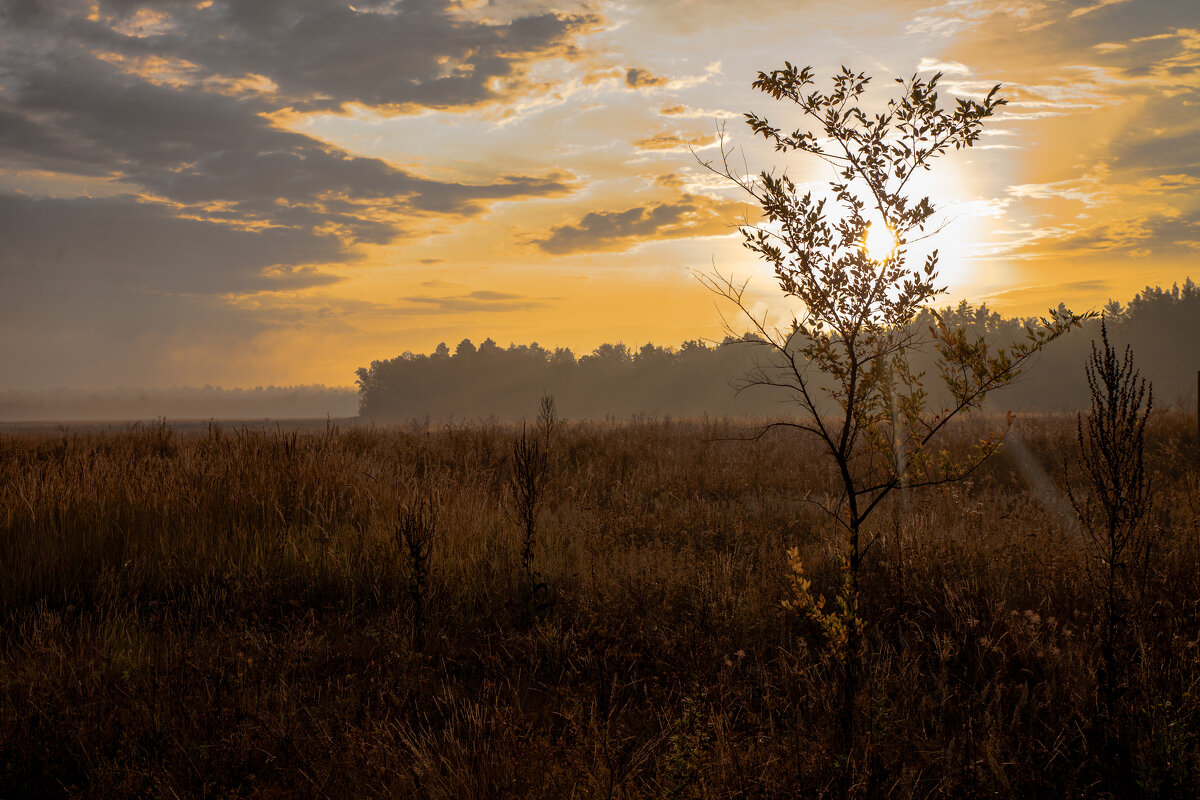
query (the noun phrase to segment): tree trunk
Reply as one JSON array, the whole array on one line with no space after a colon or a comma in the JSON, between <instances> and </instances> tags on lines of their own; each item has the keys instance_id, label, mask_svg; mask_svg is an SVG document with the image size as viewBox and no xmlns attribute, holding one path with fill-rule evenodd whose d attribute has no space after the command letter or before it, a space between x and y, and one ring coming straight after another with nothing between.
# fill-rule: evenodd
<instances>
[{"instance_id":1,"label":"tree trunk","mask_svg":"<svg viewBox=\"0 0 1200 800\"><path fill-rule=\"evenodd\" d=\"M860 530L861 522L852 508L850 551L847 566L848 572L845 590L847 637L845 644L840 720L841 748L844 759L840 792L841 797L849 797L853 781L855 746L857 728L856 721L856 703L861 677L861 653L862 647L861 626L859 618L859 580L862 557L860 545Z\"/></svg>"}]
</instances>

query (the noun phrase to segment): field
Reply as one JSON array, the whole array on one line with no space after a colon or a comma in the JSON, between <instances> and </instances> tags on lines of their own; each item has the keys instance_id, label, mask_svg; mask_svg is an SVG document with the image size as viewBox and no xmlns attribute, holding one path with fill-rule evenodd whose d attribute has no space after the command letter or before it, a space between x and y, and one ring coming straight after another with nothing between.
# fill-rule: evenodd
<instances>
[{"instance_id":1,"label":"field","mask_svg":"<svg viewBox=\"0 0 1200 800\"><path fill-rule=\"evenodd\" d=\"M1064 463L1075 451L1073 417L1024 417L1013 443L965 482L900 498L873 516L861 609L866 625L857 739L848 759L839 742L839 666L810 624L782 607L788 592L788 549L796 546L817 594L837 591L839 540L815 500L834 490L834 477L817 445L782 434L747 443L745 422L637 420L619 424L565 423L552 435L530 577L511 489L514 427L492 423L303 429L144 426L122 431L0 435L0 797L788 798L846 794L869 797L1195 797L1200 790L1200 485L1193 415L1171 410L1152 415L1145 442L1153 495L1144 575L1135 582L1122 688L1111 714L1100 714L1098 569L1063 492ZM414 580L411 541L397 535L400 511L423 498L437 515L423 582Z\"/></svg>"}]
</instances>

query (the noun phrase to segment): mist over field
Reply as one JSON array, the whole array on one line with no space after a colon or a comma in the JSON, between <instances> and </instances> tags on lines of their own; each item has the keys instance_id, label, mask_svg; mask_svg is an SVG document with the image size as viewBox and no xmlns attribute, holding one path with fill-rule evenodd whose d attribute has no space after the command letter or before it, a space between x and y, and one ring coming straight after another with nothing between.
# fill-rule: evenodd
<instances>
[{"instance_id":1,"label":"mist over field","mask_svg":"<svg viewBox=\"0 0 1200 800\"><path fill-rule=\"evenodd\" d=\"M689 340L676 347L604 345L578 357L568 349L464 340L428 354L406 353L359 369L357 388L315 386L236 388L115 389L99 391L64 389L0 391L0 422L84 422L150 420L253 420L350 419L379 423L488 419L511 421L532 417L543 394L553 395L562 414L571 419L625 419L637 415L685 417L716 416L767 418L791 413L791 397L773 387L742 387L748 373L770 356L754 342L729 337L722 343ZM1132 346L1141 373L1154 387L1157 408L1194 405L1200 354L1200 289L1189 279L1171 289L1148 287L1126 304L1110 302L1105 311L1110 337L1117 347ZM1084 408L1090 400L1082 365L1099 335L1098 319L1047 347L1021 380L989 398L990 411L1069 412ZM995 344L1020 340L1028 320L1006 319L990 309L962 304L939 312L952 327L960 327ZM931 357L917 355L913 365L935 378L938 367ZM917 330L931 321L927 315L914 323Z\"/></svg>"},{"instance_id":2,"label":"mist over field","mask_svg":"<svg viewBox=\"0 0 1200 800\"><path fill-rule=\"evenodd\" d=\"M354 389L317 386L280 387L269 386L249 389L197 388L186 387L148 390L115 389L96 391L73 389L20 390L0 391L0 422L116 422L165 418L169 420L276 420L353 417L357 412L357 395Z\"/></svg>"}]
</instances>

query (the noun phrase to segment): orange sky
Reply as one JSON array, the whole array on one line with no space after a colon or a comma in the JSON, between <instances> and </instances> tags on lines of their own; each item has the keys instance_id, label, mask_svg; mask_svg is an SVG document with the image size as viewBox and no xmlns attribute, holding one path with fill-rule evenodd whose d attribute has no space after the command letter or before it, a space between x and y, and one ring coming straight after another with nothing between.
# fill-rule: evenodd
<instances>
[{"instance_id":1,"label":"orange sky","mask_svg":"<svg viewBox=\"0 0 1200 800\"><path fill-rule=\"evenodd\" d=\"M350 383L358 365L467 338L591 349L603 341L666 344L721 335L720 310L692 273L712 269L750 278L762 303L775 303L769 275L740 244L734 227L744 198L700 167L690 151L712 158L715 129L724 122L752 171L777 166L818 188L831 177L820 163L786 160L750 140L740 114L753 110L786 127L795 114L749 88L757 72L791 61L830 75L842 64L872 75L883 94L894 77L941 70L944 95L979 96L998 82L1009 101L976 148L940 160L925 187L948 224L936 242L952 300L984 301L1006 314L1034 315L1061 301L1078 311L1200 273L1200 6L1193 0L854 2L769 0L750 7L715 0L592 2L405 0L401 2L46 2L0 0L0 372L5 388Z\"/></svg>"}]
</instances>

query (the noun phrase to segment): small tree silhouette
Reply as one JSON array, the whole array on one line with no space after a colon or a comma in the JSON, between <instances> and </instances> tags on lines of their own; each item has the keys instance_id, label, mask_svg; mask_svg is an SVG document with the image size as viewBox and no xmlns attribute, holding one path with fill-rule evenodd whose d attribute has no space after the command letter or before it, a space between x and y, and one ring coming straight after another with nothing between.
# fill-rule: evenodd
<instances>
[{"instance_id":1,"label":"small tree silhouette","mask_svg":"<svg viewBox=\"0 0 1200 800\"><path fill-rule=\"evenodd\" d=\"M902 91L879 114L869 115L858 105L871 78L842 68L828 94L815 90L812 70L787 63L782 69L759 73L753 86L775 99L793 102L816 130L785 133L754 113L745 115L748 126L782 153L804 152L831 164L837 176L828 183L835 204L801 191L787 175L765 171L754 177L730 168L731 149L722 138L720 163L700 162L744 190L760 207L764 222L740 225L744 245L770 265L781 293L803 306L781 326L752 311L744 283L716 273L699 276L703 284L741 309L756 335L747 341L762 352L745 383L789 391L800 412L798 418L776 421L761 428L758 437L775 428L791 428L820 438L833 461L843 489L838 499L822 505L845 534L842 587L828 609L811 598L793 597L793 606L818 615L838 615L821 627L839 634L830 640L843 667L841 726L848 773L855 737L855 699L858 691L863 627L859 603L863 560L872 543L863 540L863 523L895 488L935 485L963 478L995 451L1012 420L981 438L969 452L953 455L939 446L948 423L959 414L979 407L987 393L1013 382L1034 354L1085 318L1061 309L1026 330L1026 340L998 349L981 337L946 325L935 312L927 333L914 330L913 319L947 289L938 285L936 249L918 267L907 263L908 245L926 237L935 208L927 196L913 202L906 193L911 178L948 150L973 146L987 120L1004 102L995 86L982 101L958 98L952 111L939 106L937 84L941 77L897 79ZM932 348L946 397L935 403L910 365L910 353ZM886 255L870 252L866 240L873 223L887 228L896 246ZM801 574L794 585L808 587Z\"/></svg>"},{"instance_id":2,"label":"small tree silhouette","mask_svg":"<svg viewBox=\"0 0 1200 800\"><path fill-rule=\"evenodd\" d=\"M548 454L552 436L558 421L553 397L543 395L538 420L538 433L531 435L523 424L521 435L513 440L510 481L511 501L510 514L522 532L521 562L524 581L524 593L522 614L526 622L531 622L535 612L546 607L542 598L547 588L534 567L537 542L537 521L544 497L548 473Z\"/></svg>"},{"instance_id":3,"label":"small tree silhouette","mask_svg":"<svg viewBox=\"0 0 1200 800\"><path fill-rule=\"evenodd\" d=\"M397 546L407 558L409 570L409 589L413 618L413 645L419 649L424 646L426 625L425 608L429 575L429 562L437 530L438 510L435 498L429 494L424 494L410 502L399 504L395 534Z\"/></svg>"},{"instance_id":4,"label":"small tree silhouette","mask_svg":"<svg viewBox=\"0 0 1200 800\"><path fill-rule=\"evenodd\" d=\"M1124 753L1113 752L1121 737L1117 728L1118 704L1125 690L1129 658L1132 596L1140 569L1145 567L1149 542L1144 525L1150 504L1150 487L1143 460L1145 426L1153 404L1153 391L1134 367L1132 348L1127 346L1121 359L1108 339L1106 324L1101 320L1101 351L1094 341L1085 370L1091 396L1091 407L1086 416L1077 414L1077 438L1087 490L1067 487L1068 496L1089 540L1093 567L1091 578L1101 596L1100 662L1098 675L1101 716L1108 755L1120 761Z\"/></svg>"}]
</instances>

